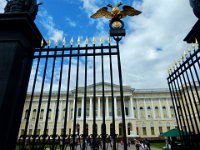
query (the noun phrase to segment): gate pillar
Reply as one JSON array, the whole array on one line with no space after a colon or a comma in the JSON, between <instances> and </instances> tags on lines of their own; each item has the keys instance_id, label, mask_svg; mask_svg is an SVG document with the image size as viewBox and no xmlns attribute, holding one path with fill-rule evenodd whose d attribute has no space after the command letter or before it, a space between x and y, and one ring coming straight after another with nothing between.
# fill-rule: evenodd
<instances>
[{"instance_id":1,"label":"gate pillar","mask_svg":"<svg viewBox=\"0 0 200 150\"><path fill-rule=\"evenodd\" d=\"M29 78L31 70L32 62L32 58L34 51L34 49L40 47L42 36L38 29L29 15L24 13L17 13L11 14L0 14L0 150L14 150L17 139L19 129L26 95Z\"/></svg>"}]
</instances>

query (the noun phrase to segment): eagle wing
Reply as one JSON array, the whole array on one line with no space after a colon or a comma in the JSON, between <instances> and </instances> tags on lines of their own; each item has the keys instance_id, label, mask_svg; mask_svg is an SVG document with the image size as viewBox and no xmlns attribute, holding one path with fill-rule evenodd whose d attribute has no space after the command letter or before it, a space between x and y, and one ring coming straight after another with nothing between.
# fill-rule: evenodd
<instances>
[{"instance_id":1,"label":"eagle wing","mask_svg":"<svg viewBox=\"0 0 200 150\"><path fill-rule=\"evenodd\" d=\"M123 8L122 12L121 10L122 18L123 18L127 16L133 16L141 14L141 11L139 11L130 6L124 5Z\"/></svg>"},{"instance_id":2,"label":"eagle wing","mask_svg":"<svg viewBox=\"0 0 200 150\"><path fill-rule=\"evenodd\" d=\"M89 17L93 18L98 18L105 17L110 19L113 18L112 14L109 12L107 7L104 7L100 8L100 9L95 12L97 13L95 13Z\"/></svg>"}]
</instances>

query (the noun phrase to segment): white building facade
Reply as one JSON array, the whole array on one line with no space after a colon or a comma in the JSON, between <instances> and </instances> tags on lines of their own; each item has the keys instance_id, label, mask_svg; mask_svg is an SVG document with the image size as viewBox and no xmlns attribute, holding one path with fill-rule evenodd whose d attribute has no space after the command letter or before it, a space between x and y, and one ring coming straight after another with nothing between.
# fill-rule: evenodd
<instances>
[{"instance_id":1,"label":"white building facade","mask_svg":"<svg viewBox=\"0 0 200 150\"><path fill-rule=\"evenodd\" d=\"M124 94L125 116L126 123L127 135L134 133L144 138L155 138L159 136L161 132L165 132L177 126L173 107L170 95L170 92L166 89L142 90L133 89L129 86L123 86ZM51 98L47 92L43 94L41 106L39 114L39 120L37 128L37 134L43 134L45 122L46 122L47 110L49 110L48 120L48 126L46 132L50 135L52 134L54 129L56 112L58 116L57 123L57 127L56 131L58 135L63 134L64 123L66 107L66 92L61 92L58 104L57 94L59 93L53 92ZM113 85L114 95L115 126L117 136L122 136L123 132L122 127L121 108L120 93L120 89L118 85ZM111 88L110 84L106 83L104 84L105 92L105 109L106 129L106 133L109 134L111 133L112 123L112 95ZM79 134L83 134L84 94L84 87L79 87L78 92L77 105L76 130ZM87 87L87 99L86 115L87 127L86 129L88 134L92 134L93 118L93 84ZM103 118L102 107L102 84L98 83L96 86L96 116L97 130L98 134L101 134L101 127ZM74 109L75 99L75 90L71 90L69 94L67 113L67 117L66 134L72 134L73 132ZM34 96L29 118L27 134L32 135L35 128L35 124L38 112L38 107L40 94L36 93ZM25 125L27 121L30 102L30 95L27 93L27 97L22 118L19 135L24 134ZM48 101L50 101L49 109L48 109ZM56 111L56 108L59 103L58 110Z\"/></svg>"}]
</instances>

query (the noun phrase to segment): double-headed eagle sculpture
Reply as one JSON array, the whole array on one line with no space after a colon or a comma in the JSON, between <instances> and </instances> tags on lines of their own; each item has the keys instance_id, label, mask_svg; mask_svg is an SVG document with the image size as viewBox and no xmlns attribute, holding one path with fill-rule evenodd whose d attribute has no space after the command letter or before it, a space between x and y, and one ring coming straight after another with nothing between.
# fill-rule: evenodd
<instances>
[{"instance_id":1,"label":"double-headed eagle sculpture","mask_svg":"<svg viewBox=\"0 0 200 150\"><path fill-rule=\"evenodd\" d=\"M139 11L130 6L126 5L123 6L123 10L121 11L120 12L119 6L123 5L120 1L115 7L110 4L107 5L107 7L103 7L96 11L96 13L95 13L90 17L93 18L99 18L104 17L110 19L121 19L127 16L133 16L138 15L142 12L140 11ZM110 11L108 11L108 7L112 8L112 10Z\"/></svg>"}]
</instances>

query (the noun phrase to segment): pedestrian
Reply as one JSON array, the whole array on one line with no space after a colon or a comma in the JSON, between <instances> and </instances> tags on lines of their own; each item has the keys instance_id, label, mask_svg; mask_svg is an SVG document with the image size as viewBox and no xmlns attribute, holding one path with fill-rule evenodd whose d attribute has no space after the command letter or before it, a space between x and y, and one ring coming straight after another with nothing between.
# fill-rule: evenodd
<instances>
[{"instance_id":1,"label":"pedestrian","mask_svg":"<svg viewBox=\"0 0 200 150\"><path fill-rule=\"evenodd\" d=\"M150 145L150 141L147 139L146 138L144 142L145 144L148 148L148 150L151 150Z\"/></svg>"},{"instance_id":2,"label":"pedestrian","mask_svg":"<svg viewBox=\"0 0 200 150\"><path fill-rule=\"evenodd\" d=\"M141 147L140 143L139 139L138 141L137 139L135 144L136 150L140 150L140 145Z\"/></svg>"}]
</instances>

